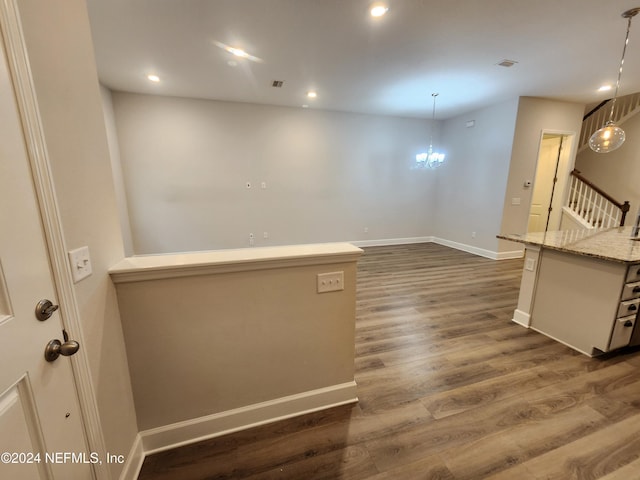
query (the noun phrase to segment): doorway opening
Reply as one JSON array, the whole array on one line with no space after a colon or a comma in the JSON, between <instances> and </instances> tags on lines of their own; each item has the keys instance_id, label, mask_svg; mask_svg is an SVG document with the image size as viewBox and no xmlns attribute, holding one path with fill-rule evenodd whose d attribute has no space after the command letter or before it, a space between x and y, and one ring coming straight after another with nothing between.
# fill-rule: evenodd
<instances>
[{"instance_id":1,"label":"doorway opening","mask_svg":"<svg viewBox=\"0 0 640 480\"><path fill-rule=\"evenodd\" d=\"M541 139L533 188L528 222L527 233L543 232L561 229L563 209L571 166L571 153L575 134L543 132Z\"/></svg>"}]
</instances>

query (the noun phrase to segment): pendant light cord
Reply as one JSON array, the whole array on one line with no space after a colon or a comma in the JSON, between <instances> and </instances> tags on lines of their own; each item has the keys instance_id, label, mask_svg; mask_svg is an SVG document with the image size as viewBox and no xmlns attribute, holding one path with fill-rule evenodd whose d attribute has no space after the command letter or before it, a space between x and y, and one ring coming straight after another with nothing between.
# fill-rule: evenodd
<instances>
[{"instance_id":1,"label":"pendant light cord","mask_svg":"<svg viewBox=\"0 0 640 480\"><path fill-rule=\"evenodd\" d=\"M435 121L436 101L436 97L440 94L436 93L432 93L433 101L432 117L431 130L431 136L430 140L429 153L433 152L432 151L433 139L434 125Z\"/></svg>"},{"instance_id":2,"label":"pendant light cord","mask_svg":"<svg viewBox=\"0 0 640 480\"><path fill-rule=\"evenodd\" d=\"M627 46L629 41L629 37L631 25L632 20L635 13L628 16L628 23L625 42L623 47L621 60L616 85L614 96L609 117L609 123L613 121L614 110L616 101L618 96L618 92L620 84L624 63Z\"/></svg>"}]
</instances>

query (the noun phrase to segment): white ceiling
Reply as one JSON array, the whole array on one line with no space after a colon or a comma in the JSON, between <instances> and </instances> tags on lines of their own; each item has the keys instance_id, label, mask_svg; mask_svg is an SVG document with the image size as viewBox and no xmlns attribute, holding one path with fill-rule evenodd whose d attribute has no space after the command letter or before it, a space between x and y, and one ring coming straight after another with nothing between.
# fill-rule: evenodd
<instances>
[{"instance_id":1,"label":"white ceiling","mask_svg":"<svg viewBox=\"0 0 640 480\"><path fill-rule=\"evenodd\" d=\"M448 118L520 96L533 96L590 104L612 96L612 92L598 93L596 88L605 83L615 83L627 25L621 13L640 4L640 0L387 0L389 12L378 20L369 16L370 0L87 0L101 82L113 90L299 107L307 103L312 108L413 117L432 117L432 93L438 92L437 119ZM640 91L640 15L634 20L625 63L620 95ZM215 46L214 41L232 45L264 60L260 63L238 58ZM162 82L154 85L145 78L148 73L158 73ZM506 58L519 63L509 69L496 65ZM318 91L318 99L308 100L304 94L313 88ZM273 80L285 80L281 90L271 86ZM232 67L226 63L234 58L239 65Z\"/></svg>"}]
</instances>

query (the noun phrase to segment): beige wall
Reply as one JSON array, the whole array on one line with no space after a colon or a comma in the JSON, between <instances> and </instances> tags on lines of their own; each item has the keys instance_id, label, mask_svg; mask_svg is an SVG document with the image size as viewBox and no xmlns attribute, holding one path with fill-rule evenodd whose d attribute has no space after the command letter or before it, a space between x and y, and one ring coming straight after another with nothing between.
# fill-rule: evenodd
<instances>
[{"instance_id":1,"label":"beige wall","mask_svg":"<svg viewBox=\"0 0 640 480\"><path fill-rule=\"evenodd\" d=\"M482 251L495 253L498 258L522 250L522 246L494 238L499 233L525 233L527 228L532 189L524 187L525 180L534 181L538 152L543 131L571 133L580 133L583 105L529 97L522 97L448 120L444 124L442 140L447 152L447 161L437 172L436 201L433 208L435 212L435 236L441 239ZM512 205L512 198L520 198L520 205ZM467 122L473 120L475 125L467 128ZM576 158L573 150L571 159Z\"/></svg>"},{"instance_id":2,"label":"beige wall","mask_svg":"<svg viewBox=\"0 0 640 480\"><path fill-rule=\"evenodd\" d=\"M66 246L71 249L86 245L90 249L93 275L75 285L85 341L82 347L88 354L107 449L114 454L128 454L137 433L136 421L119 313L114 288L107 273L107 268L123 257L123 252L99 90L85 3L81 0L50 1L44 0L26 0L18 2L59 205ZM112 464L113 477L119 476L122 465Z\"/></svg>"},{"instance_id":3,"label":"beige wall","mask_svg":"<svg viewBox=\"0 0 640 480\"><path fill-rule=\"evenodd\" d=\"M524 179L533 180L542 130L579 132L583 106L527 97L499 104L443 122L442 134L434 140L447 152L447 162L437 171L411 169L415 153L426 149L429 134L427 121L189 99L163 97L115 92L113 96L117 136L119 141L135 254L249 247L249 232L254 234L256 246L334 241L375 241L391 239L436 237L450 243L488 254L508 253L515 247L506 247L494 237L500 232L525 231L530 202L530 189L523 189ZM513 196L522 199L518 207L510 205ZM467 120L475 120L474 128L466 128Z\"/></svg>"},{"instance_id":4,"label":"beige wall","mask_svg":"<svg viewBox=\"0 0 640 480\"><path fill-rule=\"evenodd\" d=\"M500 232L505 233L526 233L531 199L532 189L524 187L524 182L535 178L537 159L543 132L573 134L578 135L581 127L584 105L549 100L529 97L520 97L516 121L506 190L501 207L502 213ZM514 244L503 240L499 240L498 251L509 251L514 249ZM567 168L571 169L575 156L574 150ZM520 205L512 205L512 198L520 198ZM576 149L576 141L572 148Z\"/></svg>"},{"instance_id":5,"label":"beige wall","mask_svg":"<svg viewBox=\"0 0 640 480\"><path fill-rule=\"evenodd\" d=\"M415 154L427 150L430 132L428 120L387 117L229 102L154 96L113 92L113 102L135 253L140 254L247 247L250 233L255 235L254 246L265 246L340 241L355 241L423 237L433 234L433 212L431 208L435 175L434 171L414 170Z\"/></svg>"},{"instance_id":6,"label":"beige wall","mask_svg":"<svg viewBox=\"0 0 640 480\"><path fill-rule=\"evenodd\" d=\"M580 170L584 176L610 194L617 200L621 202L626 200L630 202L631 207L626 220L626 225L633 225L640 208L640 115L637 114L620 126L625 130L626 142L616 151L605 154L599 154L592 151L588 148L578 154L576 161L576 168Z\"/></svg>"},{"instance_id":7,"label":"beige wall","mask_svg":"<svg viewBox=\"0 0 640 480\"><path fill-rule=\"evenodd\" d=\"M511 152L518 105L518 100L513 100L463 115L446 121L443 130L443 144L447 151L446 163L437 171L436 201L430 208L434 210L436 219L436 235L440 238L493 252L497 252L497 241L495 237L500 231L500 225ZM473 120L476 124L471 128L467 128L466 122ZM474 231L476 236L472 237Z\"/></svg>"},{"instance_id":8,"label":"beige wall","mask_svg":"<svg viewBox=\"0 0 640 480\"><path fill-rule=\"evenodd\" d=\"M118 208L118 214L120 221L125 256L130 256L134 254L130 221L128 211L128 205L126 193L124 189L124 184L120 154L120 149L115 124L111 91L102 85L100 89L110 156L113 177L113 181Z\"/></svg>"},{"instance_id":9,"label":"beige wall","mask_svg":"<svg viewBox=\"0 0 640 480\"><path fill-rule=\"evenodd\" d=\"M225 414L240 408L259 409L256 405L266 402L282 402L284 397L295 395L309 396L315 408L327 407L318 390L348 387L346 401L355 399L354 367L355 327L356 263L361 251L348 244L316 245L232 250L206 253L136 257L124 261L112 271L116 284L127 346L139 425L143 431L217 414ZM317 293L317 275L329 272L344 272L344 290L322 293ZM156 274L149 264L166 261L173 264ZM280 415L298 414L286 405ZM145 264L131 269L128 265L141 263Z\"/></svg>"}]
</instances>

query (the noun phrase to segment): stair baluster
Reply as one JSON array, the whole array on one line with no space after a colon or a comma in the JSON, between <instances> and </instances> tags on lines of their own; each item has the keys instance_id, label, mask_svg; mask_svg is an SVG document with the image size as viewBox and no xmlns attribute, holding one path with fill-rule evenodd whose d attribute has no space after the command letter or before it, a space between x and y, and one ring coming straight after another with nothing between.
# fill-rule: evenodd
<instances>
[{"instance_id":1,"label":"stair baluster","mask_svg":"<svg viewBox=\"0 0 640 480\"><path fill-rule=\"evenodd\" d=\"M579 171L574 169L571 173L571 177L569 198L567 207L576 215L592 228L604 227L609 228L617 226L624 226L626 215L630 208L629 201L619 202L581 175Z\"/></svg>"}]
</instances>

